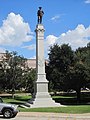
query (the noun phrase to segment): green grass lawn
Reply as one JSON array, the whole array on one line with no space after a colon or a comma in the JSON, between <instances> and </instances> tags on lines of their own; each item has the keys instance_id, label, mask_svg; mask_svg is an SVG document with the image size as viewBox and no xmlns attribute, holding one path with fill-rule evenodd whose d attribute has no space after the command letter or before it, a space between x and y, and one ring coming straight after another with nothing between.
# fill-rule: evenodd
<instances>
[{"instance_id":1,"label":"green grass lawn","mask_svg":"<svg viewBox=\"0 0 90 120\"><path fill-rule=\"evenodd\" d=\"M87 105L86 103L81 105L79 104L74 103L76 102L76 97L74 96L53 96L52 98L56 101L62 103L67 103L66 106L67 107L62 107L48 108L27 108L29 109L18 107L18 109L22 112L46 112L61 113L70 113L68 114L72 113L75 114L86 113L90 113L90 105L88 103L90 102L88 101ZM7 103L18 104L19 105L23 104L28 101L31 97L32 96L24 96L26 95L23 96L19 95L21 96L17 95L19 96L15 96L15 99L12 99L10 96L9 98L7 97L3 98L3 101ZM68 103L71 103L69 106ZM86 98L85 99L86 101Z\"/></svg>"},{"instance_id":2,"label":"green grass lawn","mask_svg":"<svg viewBox=\"0 0 90 120\"><path fill-rule=\"evenodd\" d=\"M48 108L29 108L31 109L20 108L18 109L22 112L47 112L60 113L67 113L71 114L69 113L75 114L88 113L90 113L90 106L86 105L79 105L77 106L72 106L62 107Z\"/></svg>"}]
</instances>

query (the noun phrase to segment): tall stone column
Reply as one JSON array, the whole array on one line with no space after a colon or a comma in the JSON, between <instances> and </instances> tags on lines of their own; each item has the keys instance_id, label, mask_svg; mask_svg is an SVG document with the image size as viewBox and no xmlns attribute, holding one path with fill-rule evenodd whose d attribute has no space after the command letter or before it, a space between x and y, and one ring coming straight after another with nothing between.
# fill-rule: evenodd
<instances>
[{"instance_id":1,"label":"tall stone column","mask_svg":"<svg viewBox=\"0 0 90 120\"><path fill-rule=\"evenodd\" d=\"M44 27L42 24L37 24L35 32L36 32L36 75L35 88L33 102L33 104L31 104L31 108L44 107L57 107L55 106L59 107L60 105L59 103L55 103L55 100L54 102L48 92L48 82L46 78L45 67L44 51L44 30L45 32Z\"/></svg>"}]
</instances>

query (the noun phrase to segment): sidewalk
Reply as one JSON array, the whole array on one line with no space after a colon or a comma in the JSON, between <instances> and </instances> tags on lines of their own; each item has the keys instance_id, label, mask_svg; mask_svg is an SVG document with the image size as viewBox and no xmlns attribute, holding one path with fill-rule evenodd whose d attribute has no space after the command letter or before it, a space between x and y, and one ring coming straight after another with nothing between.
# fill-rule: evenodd
<instances>
[{"instance_id":1,"label":"sidewalk","mask_svg":"<svg viewBox=\"0 0 90 120\"><path fill-rule=\"evenodd\" d=\"M41 118L39 117L48 118L63 118L69 120L70 119L71 120L75 119L76 120L78 119L83 120L90 120L90 113L82 114L72 114L58 113L52 113L38 112L20 112L19 111L18 116L26 117L30 117L28 116L32 117Z\"/></svg>"}]
</instances>

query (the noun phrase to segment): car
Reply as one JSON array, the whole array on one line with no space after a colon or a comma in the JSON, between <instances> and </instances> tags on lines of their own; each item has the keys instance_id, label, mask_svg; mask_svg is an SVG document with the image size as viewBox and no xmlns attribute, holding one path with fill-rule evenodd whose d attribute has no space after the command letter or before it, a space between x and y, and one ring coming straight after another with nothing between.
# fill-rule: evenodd
<instances>
[{"instance_id":1,"label":"car","mask_svg":"<svg viewBox=\"0 0 90 120\"><path fill-rule=\"evenodd\" d=\"M4 103L1 97L0 98L0 115L3 115L4 118L12 118L16 116L18 112L18 108L17 110L18 106L19 105L10 104Z\"/></svg>"}]
</instances>

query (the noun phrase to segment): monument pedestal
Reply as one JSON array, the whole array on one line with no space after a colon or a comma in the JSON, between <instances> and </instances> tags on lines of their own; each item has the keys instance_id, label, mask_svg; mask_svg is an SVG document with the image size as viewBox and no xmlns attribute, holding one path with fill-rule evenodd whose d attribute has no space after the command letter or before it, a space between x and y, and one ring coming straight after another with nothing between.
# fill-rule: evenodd
<instances>
[{"instance_id":1,"label":"monument pedestal","mask_svg":"<svg viewBox=\"0 0 90 120\"><path fill-rule=\"evenodd\" d=\"M60 105L59 103L55 103L54 99L53 101L52 99L50 95L49 96L48 87L48 82L46 78L45 67L44 51L44 31L45 31L43 26L42 24L38 24L36 27L36 31L35 29L36 35L36 79L35 84L34 95L32 101L31 108L47 107L59 107Z\"/></svg>"}]
</instances>

